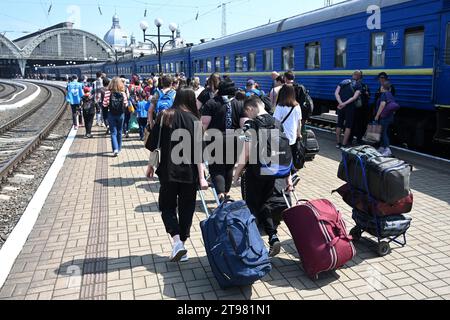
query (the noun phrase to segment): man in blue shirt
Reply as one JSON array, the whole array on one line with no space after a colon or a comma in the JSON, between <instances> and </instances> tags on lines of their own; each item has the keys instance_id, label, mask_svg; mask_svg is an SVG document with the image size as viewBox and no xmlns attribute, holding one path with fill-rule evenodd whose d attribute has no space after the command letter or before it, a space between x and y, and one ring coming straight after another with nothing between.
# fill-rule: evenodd
<instances>
[{"instance_id":1,"label":"man in blue shirt","mask_svg":"<svg viewBox=\"0 0 450 320\"><path fill-rule=\"evenodd\" d=\"M79 112L80 108L81 101L83 96L83 86L82 84L78 82L78 76L74 75L71 82L67 85L67 91L66 102L71 105L73 124L75 130L79 129L78 128L77 119L77 113Z\"/></svg>"},{"instance_id":2,"label":"man in blue shirt","mask_svg":"<svg viewBox=\"0 0 450 320\"><path fill-rule=\"evenodd\" d=\"M335 96L338 103L337 111L338 117L338 123L336 128L337 148L345 147L345 148L350 146L350 141L354 120L355 109L361 106L357 105L362 103L360 99L362 89L360 81L362 73L359 69L353 73L352 79L348 79L341 82L337 87L335 92ZM341 133L342 129L345 129L343 143L340 142Z\"/></svg>"}]
</instances>

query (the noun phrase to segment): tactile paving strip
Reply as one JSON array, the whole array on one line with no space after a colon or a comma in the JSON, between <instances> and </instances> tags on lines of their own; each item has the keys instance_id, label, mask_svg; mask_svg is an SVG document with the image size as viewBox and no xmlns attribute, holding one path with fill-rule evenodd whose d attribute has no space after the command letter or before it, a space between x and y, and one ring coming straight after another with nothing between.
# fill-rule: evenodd
<instances>
[{"instance_id":1,"label":"tactile paving strip","mask_svg":"<svg viewBox=\"0 0 450 320\"><path fill-rule=\"evenodd\" d=\"M80 295L80 299L93 300L106 300L107 288L107 266L108 232L108 185L106 182L108 178L108 158L101 156L97 158L96 167L94 193L92 207L92 212L89 230L89 234L86 252L86 256L83 266L83 275ZM107 149L107 139L99 138L98 143L98 154L104 154Z\"/></svg>"}]
</instances>

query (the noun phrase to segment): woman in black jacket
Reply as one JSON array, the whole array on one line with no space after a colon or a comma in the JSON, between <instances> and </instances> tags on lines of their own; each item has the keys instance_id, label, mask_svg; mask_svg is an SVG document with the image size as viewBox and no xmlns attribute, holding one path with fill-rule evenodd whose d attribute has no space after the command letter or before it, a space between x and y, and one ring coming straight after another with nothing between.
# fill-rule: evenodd
<instances>
[{"instance_id":1,"label":"woman in black jacket","mask_svg":"<svg viewBox=\"0 0 450 320\"><path fill-rule=\"evenodd\" d=\"M187 251L184 244L190 236L190 230L195 210L197 191L199 187L204 190L208 188L208 184L205 178L202 156L203 149L200 116L196 104L195 92L189 88L181 88L177 92L173 107L160 113L154 126L147 147L151 151L155 151L160 141L161 162L157 170L149 163L147 170L147 177L152 179L156 172L160 182L159 201L159 207L166 230L173 239L173 250L170 258L171 262L184 262L188 260ZM176 139L172 142L172 137L180 137ZM171 152L176 148L173 156Z\"/></svg>"}]
</instances>

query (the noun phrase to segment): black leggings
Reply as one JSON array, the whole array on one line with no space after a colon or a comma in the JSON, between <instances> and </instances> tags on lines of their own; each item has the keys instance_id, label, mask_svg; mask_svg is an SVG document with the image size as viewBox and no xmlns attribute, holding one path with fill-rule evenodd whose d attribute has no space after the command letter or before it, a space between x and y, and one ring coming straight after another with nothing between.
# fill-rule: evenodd
<instances>
[{"instance_id":1,"label":"black leggings","mask_svg":"<svg viewBox=\"0 0 450 320\"><path fill-rule=\"evenodd\" d=\"M263 210L264 206L273 195L274 193L275 179L263 179L254 175L252 170L248 167L242 178L242 195L253 215L257 218L259 223L264 227L264 230L269 237L277 234L277 230L274 223L272 213L270 210Z\"/></svg>"},{"instance_id":2,"label":"black leggings","mask_svg":"<svg viewBox=\"0 0 450 320\"><path fill-rule=\"evenodd\" d=\"M109 121L108 119L109 115L108 115L109 113L108 108L102 108L102 115L104 123L106 127L109 127Z\"/></svg>"},{"instance_id":3,"label":"black leggings","mask_svg":"<svg viewBox=\"0 0 450 320\"><path fill-rule=\"evenodd\" d=\"M176 235L180 236L181 241L185 242L190 236L190 231L192 224L193 216L195 211L197 187L196 184L187 184L181 183L160 181L161 185L159 195L159 208L162 213L162 218L167 232L173 237ZM177 207L178 209L178 217L177 214Z\"/></svg>"},{"instance_id":4,"label":"black leggings","mask_svg":"<svg viewBox=\"0 0 450 320\"><path fill-rule=\"evenodd\" d=\"M86 135L90 135L92 131L92 129L93 122L95 115L95 110L88 111L84 111L83 109L83 116L85 125ZM94 113L91 112L94 111Z\"/></svg>"},{"instance_id":5,"label":"black leggings","mask_svg":"<svg viewBox=\"0 0 450 320\"><path fill-rule=\"evenodd\" d=\"M123 132L128 133L129 129L129 123L131 118L131 114L127 109L125 112L125 116L124 123Z\"/></svg>"},{"instance_id":6,"label":"black leggings","mask_svg":"<svg viewBox=\"0 0 450 320\"><path fill-rule=\"evenodd\" d=\"M228 193L230 191L232 184L233 176L234 164L231 165L227 164L213 164L209 165L209 169L211 176L212 182L218 194Z\"/></svg>"}]
</instances>

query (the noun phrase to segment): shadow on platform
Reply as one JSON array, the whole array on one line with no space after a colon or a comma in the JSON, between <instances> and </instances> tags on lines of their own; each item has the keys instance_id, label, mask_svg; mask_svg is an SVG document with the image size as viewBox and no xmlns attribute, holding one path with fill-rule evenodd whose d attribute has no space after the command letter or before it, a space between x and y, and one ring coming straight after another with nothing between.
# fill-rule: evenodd
<instances>
[{"instance_id":1,"label":"shadow on platform","mask_svg":"<svg viewBox=\"0 0 450 320\"><path fill-rule=\"evenodd\" d=\"M122 163L112 165L112 167L124 168L145 167L148 165L148 160L134 160L136 161L120 162Z\"/></svg>"}]
</instances>

